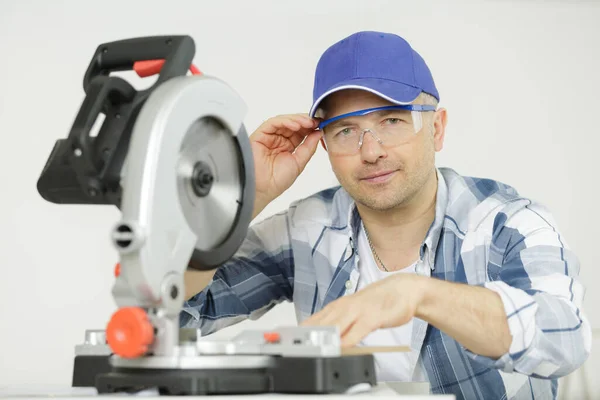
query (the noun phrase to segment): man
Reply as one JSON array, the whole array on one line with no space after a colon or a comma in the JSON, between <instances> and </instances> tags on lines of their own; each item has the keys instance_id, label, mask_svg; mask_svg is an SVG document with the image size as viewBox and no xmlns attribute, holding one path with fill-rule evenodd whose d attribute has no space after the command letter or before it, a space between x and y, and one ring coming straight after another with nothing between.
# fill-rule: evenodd
<instances>
[{"instance_id":1,"label":"man","mask_svg":"<svg viewBox=\"0 0 600 400\"><path fill-rule=\"evenodd\" d=\"M187 272L186 281L187 301L181 316L181 326L200 327L205 335L247 318L256 319L281 301L293 301L300 324L339 326L344 346L410 344L411 352L376 355L379 381L429 381L433 393L452 393L464 399L555 398L558 378L575 370L586 360L591 348L591 331L581 308L585 288L578 279L579 263L558 230L549 211L501 182L462 176L449 168L435 168L435 154L443 148L448 111L438 107L439 95L426 62L398 35L375 32L358 32L332 45L322 56L316 68L313 105L309 114L279 116L266 121L251 136L256 172L256 215L295 181L321 142L340 185L295 202L286 211L253 225L236 257L214 272Z\"/></svg>"}]
</instances>

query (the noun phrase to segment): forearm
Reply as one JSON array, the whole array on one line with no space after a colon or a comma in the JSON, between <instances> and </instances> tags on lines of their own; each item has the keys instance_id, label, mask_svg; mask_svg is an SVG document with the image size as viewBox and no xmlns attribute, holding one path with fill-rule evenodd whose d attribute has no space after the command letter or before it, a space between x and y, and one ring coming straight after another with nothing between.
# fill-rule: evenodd
<instances>
[{"instance_id":1,"label":"forearm","mask_svg":"<svg viewBox=\"0 0 600 400\"><path fill-rule=\"evenodd\" d=\"M247 252L229 261L217 269L208 287L204 286L201 291L197 289L201 286L194 288L186 283L186 290L192 290L186 294L190 298L185 302L180 319L180 327L201 328L203 335L212 333L224 327L241 321L247 318L258 318L279 302L292 299L293 293L289 278L291 274L290 266L279 253L275 253L268 257L262 257L264 253L259 256L254 256ZM193 277L193 271L187 271L187 277ZM193 282L193 278L188 281Z\"/></svg>"},{"instance_id":2,"label":"forearm","mask_svg":"<svg viewBox=\"0 0 600 400\"><path fill-rule=\"evenodd\" d=\"M184 272L185 291L185 299L188 300L206 288L206 287L212 280L217 270L216 267L215 269L206 271L189 269ZM257 194L254 203L252 219L255 219L270 202L265 200Z\"/></svg>"},{"instance_id":3,"label":"forearm","mask_svg":"<svg viewBox=\"0 0 600 400\"><path fill-rule=\"evenodd\" d=\"M508 351L512 340L503 304L499 295L493 291L485 288L449 282L431 278L422 278L421 298L417 306L415 316L429 323L453 338L471 352L492 358L498 358Z\"/></svg>"},{"instance_id":4,"label":"forearm","mask_svg":"<svg viewBox=\"0 0 600 400\"><path fill-rule=\"evenodd\" d=\"M187 269L184 274L185 290L185 299L188 300L206 288L206 287L212 280L217 270L216 267L215 269L206 271ZM252 219L255 219L266 206L269 202L257 195L254 202Z\"/></svg>"},{"instance_id":5,"label":"forearm","mask_svg":"<svg viewBox=\"0 0 600 400\"><path fill-rule=\"evenodd\" d=\"M272 200L261 194L257 193L255 194L253 212L252 216L252 220L254 220L266 207Z\"/></svg>"},{"instance_id":6,"label":"forearm","mask_svg":"<svg viewBox=\"0 0 600 400\"><path fill-rule=\"evenodd\" d=\"M204 327L206 332L222 327L226 321L237 321L260 312L263 308L284 300L291 300L293 293L292 283L293 271L293 257L288 230L288 213L280 213L255 224L249 228L245 238L233 257L216 269L208 271L185 271L186 300L182 324L188 327Z\"/></svg>"},{"instance_id":7,"label":"forearm","mask_svg":"<svg viewBox=\"0 0 600 400\"><path fill-rule=\"evenodd\" d=\"M189 270L185 271L184 275L185 289L185 299L188 300L206 288L206 287L212 280L217 269L206 271L193 270Z\"/></svg>"}]
</instances>

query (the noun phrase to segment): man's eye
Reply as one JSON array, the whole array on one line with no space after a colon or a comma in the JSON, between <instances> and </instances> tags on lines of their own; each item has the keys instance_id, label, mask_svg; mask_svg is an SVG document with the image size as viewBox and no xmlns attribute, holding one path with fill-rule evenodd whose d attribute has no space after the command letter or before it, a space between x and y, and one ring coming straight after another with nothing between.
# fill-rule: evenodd
<instances>
[{"instance_id":1,"label":"man's eye","mask_svg":"<svg viewBox=\"0 0 600 400\"><path fill-rule=\"evenodd\" d=\"M398 118L389 118L385 120L386 123L393 124L397 124L401 122L402 122L402 120Z\"/></svg>"}]
</instances>

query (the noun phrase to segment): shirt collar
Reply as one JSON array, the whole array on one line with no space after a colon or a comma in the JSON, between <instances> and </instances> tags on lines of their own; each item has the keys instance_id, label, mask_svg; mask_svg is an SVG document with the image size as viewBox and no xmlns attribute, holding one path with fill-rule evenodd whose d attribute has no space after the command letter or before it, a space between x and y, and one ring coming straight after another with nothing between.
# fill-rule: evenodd
<instances>
[{"instance_id":1,"label":"shirt collar","mask_svg":"<svg viewBox=\"0 0 600 400\"><path fill-rule=\"evenodd\" d=\"M435 256L445 218L448 201L448 190L447 185L442 173L436 167L436 172L438 183L436 195L436 205L435 218L428 231L420 249L420 258L423 259L427 253L429 253L430 265L431 269L435 270Z\"/></svg>"}]
</instances>

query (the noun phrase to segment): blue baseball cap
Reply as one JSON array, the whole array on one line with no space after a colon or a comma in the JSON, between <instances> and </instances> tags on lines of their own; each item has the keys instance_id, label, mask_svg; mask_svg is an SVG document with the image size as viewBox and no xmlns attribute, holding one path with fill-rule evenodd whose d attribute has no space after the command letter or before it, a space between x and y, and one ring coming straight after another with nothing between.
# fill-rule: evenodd
<instances>
[{"instance_id":1,"label":"blue baseball cap","mask_svg":"<svg viewBox=\"0 0 600 400\"><path fill-rule=\"evenodd\" d=\"M414 50L406 40L395 34L372 31L362 31L353 34L335 43L325 51L319 60L316 68L313 93L313 103L309 115L313 118L322 102L327 96L335 92L346 89L360 89L369 91L395 104L408 104L412 102L424 91L439 100L439 95L431 73L423 58Z\"/></svg>"}]
</instances>

